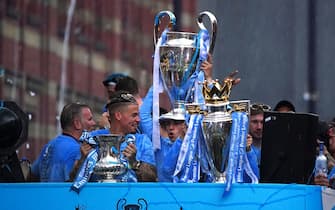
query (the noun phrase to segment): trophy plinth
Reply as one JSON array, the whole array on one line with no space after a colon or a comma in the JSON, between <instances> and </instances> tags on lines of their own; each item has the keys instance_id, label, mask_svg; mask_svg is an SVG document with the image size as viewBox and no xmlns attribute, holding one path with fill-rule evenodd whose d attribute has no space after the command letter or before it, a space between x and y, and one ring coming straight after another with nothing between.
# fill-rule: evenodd
<instances>
[{"instance_id":1,"label":"trophy plinth","mask_svg":"<svg viewBox=\"0 0 335 210\"><path fill-rule=\"evenodd\" d=\"M93 174L97 175L97 182L120 182L122 181L116 177L125 173L127 169L126 165L121 162L120 157L120 145L122 142L122 136L118 135L108 134L110 135L102 135L94 137L96 142L98 143L99 149L99 154L100 158L96 165L94 169Z\"/></svg>"}]
</instances>

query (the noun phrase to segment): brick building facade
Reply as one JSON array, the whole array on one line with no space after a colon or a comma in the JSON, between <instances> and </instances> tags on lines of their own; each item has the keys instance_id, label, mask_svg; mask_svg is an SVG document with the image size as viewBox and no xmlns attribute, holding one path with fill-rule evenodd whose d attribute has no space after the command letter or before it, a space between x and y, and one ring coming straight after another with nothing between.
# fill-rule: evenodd
<instances>
[{"instance_id":1,"label":"brick building facade","mask_svg":"<svg viewBox=\"0 0 335 210\"><path fill-rule=\"evenodd\" d=\"M75 7L71 22L67 57L65 58L63 45L68 12L72 0L2 0L0 6L0 99L14 101L29 115L29 136L27 141L18 151L19 157L26 157L31 160L35 159L42 146L57 134L58 117L58 106L60 98L60 90L64 89L64 102L78 101L85 102L92 106L97 120L106 98L106 93L101 82L105 76L113 72L122 72L137 79L140 87L140 93L143 97L152 82L153 24L155 14L161 10L171 10L178 9L177 21L183 31L194 31L195 25L196 1L188 0L183 1L161 0L115 0L73 1ZM61 84L62 72L66 79L65 83ZM63 60L66 65L62 65Z\"/></svg>"}]
</instances>

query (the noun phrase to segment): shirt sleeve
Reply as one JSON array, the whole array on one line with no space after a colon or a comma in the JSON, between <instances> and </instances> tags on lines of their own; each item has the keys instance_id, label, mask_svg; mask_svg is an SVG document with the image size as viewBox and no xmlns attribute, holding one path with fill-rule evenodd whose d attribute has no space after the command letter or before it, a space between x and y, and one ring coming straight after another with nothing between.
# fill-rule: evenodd
<instances>
[{"instance_id":1,"label":"shirt sleeve","mask_svg":"<svg viewBox=\"0 0 335 210\"><path fill-rule=\"evenodd\" d=\"M152 143L150 139L147 135L143 134L137 134L136 137L137 138L136 141L137 152L136 156L137 160L145 162L150 164L156 166L153 147Z\"/></svg>"},{"instance_id":2,"label":"shirt sleeve","mask_svg":"<svg viewBox=\"0 0 335 210\"><path fill-rule=\"evenodd\" d=\"M42 157L45 152L46 148L48 144L46 144L42 149L38 157L38 159L36 159L33 163L31 167L31 173L35 176L39 177L40 175L40 166Z\"/></svg>"},{"instance_id":3,"label":"shirt sleeve","mask_svg":"<svg viewBox=\"0 0 335 210\"><path fill-rule=\"evenodd\" d=\"M152 121L152 113L153 95L153 91L152 87L151 87L148 92L144 99L142 104L139 110L140 120L141 118L139 126L141 131L145 134L151 139L152 137L153 122Z\"/></svg>"},{"instance_id":4,"label":"shirt sleeve","mask_svg":"<svg viewBox=\"0 0 335 210\"><path fill-rule=\"evenodd\" d=\"M250 151L245 154L247 154L247 158L249 162L251 168L253 172L257 177L259 180L260 176L259 174L260 172L259 173L258 161L257 154L255 152L253 147L252 146ZM244 177L244 182L246 183L250 183L251 181L250 177L246 174L246 172L245 171L243 175Z\"/></svg>"},{"instance_id":5,"label":"shirt sleeve","mask_svg":"<svg viewBox=\"0 0 335 210\"><path fill-rule=\"evenodd\" d=\"M335 176L335 167L333 167L331 171L330 171L328 175L328 179L329 179L333 176Z\"/></svg>"}]
</instances>

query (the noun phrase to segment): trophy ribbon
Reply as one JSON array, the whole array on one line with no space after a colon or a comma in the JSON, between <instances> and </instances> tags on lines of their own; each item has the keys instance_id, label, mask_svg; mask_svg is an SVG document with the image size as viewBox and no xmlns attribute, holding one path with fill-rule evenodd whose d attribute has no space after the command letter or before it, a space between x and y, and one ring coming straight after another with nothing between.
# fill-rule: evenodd
<instances>
[{"instance_id":1,"label":"trophy ribbon","mask_svg":"<svg viewBox=\"0 0 335 210\"><path fill-rule=\"evenodd\" d=\"M98 152L97 148L94 148L87 156L80 169L76 177L72 186L71 185L71 190L75 191L75 192L79 193L81 189L89 180L93 172L95 166L98 160ZM96 145L96 143L90 133L86 131L85 130L80 138L81 141L86 142L91 145Z\"/></svg>"},{"instance_id":2,"label":"trophy ribbon","mask_svg":"<svg viewBox=\"0 0 335 210\"><path fill-rule=\"evenodd\" d=\"M244 166L245 162L244 164L245 159L244 159L246 147L246 143L248 127L248 118L246 114L241 112L238 112L234 114L236 114L241 122L239 123L241 127L240 126L239 133L238 151L237 164L236 175L235 181L238 183L242 183L244 182L243 178Z\"/></svg>"},{"instance_id":3,"label":"trophy ribbon","mask_svg":"<svg viewBox=\"0 0 335 210\"><path fill-rule=\"evenodd\" d=\"M235 183L235 176L237 168L237 161L239 149L240 131L241 126L242 128L242 122L241 120L238 112L234 112L233 114L232 112L232 124L230 136L230 147L228 163L227 173L226 175L227 179L225 192L227 192L230 190L232 182L233 183Z\"/></svg>"},{"instance_id":4,"label":"trophy ribbon","mask_svg":"<svg viewBox=\"0 0 335 210\"><path fill-rule=\"evenodd\" d=\"M195 165L195 164L191 162L194 160L195 155L197 151L197 143L198 138L200 135L198 127L201 126L202 117L203 116L194 114L190 116L189 128L188 128L183 141L179 154L174 175L174 182L194 182L194 176L197 176L197 174L192 174L192 172L197 171L197 167L200 165ZM190 169L192 168L190 167L196 167L194 168Z\"/></svg>"},{"instance_id":5,"label":"trophy ribbon","mask_svg":"<svg viewBox=\"0 0 335 210\"><path fill-rule=\"evenodd\" d=\"M252 169L252 168L249 161L246 150L245 151L246 146L246 142L248 131L248 117L246 113L244 112L238 112L237 115L240 115L241 121L240 135L239 146L239 150L238 165L236 177L236 182L241 183L245 182L244 179L243 172L244 172L250 177L251 181L251 183L255 183L254 184L258 183L258 178Z\"/></svg>"},{"instance_id":6,"label":"trophy ribbon","mask_svg":"<svg viewBox=\"0 0 335 210\"><path fill-rule=\"evenodd\" d=\"M211 31L212 30L211 36L210 47L209 46L207 53L208 51L211 55L212 54L214 49L216 37L217 31L217 22L216 18L211 12L205 11L203 13L202 11L198 17L198 20L197 20L199 28L202 30L207 30L203 23L203 18L205 15L209 18L212 25Z\"/></svg>"},{"instance_id":7,"label":"trophy ribbon","mask_svg":"<svg viewBox=\"0 0 335 210\"><path fill-rule=\"evenodd\" d=\"M163 93L163 84L162 80L160 76L160 60L159 51L160 47L166 40L166 33L171 30L176 24L176 18L174 14L167 10L159 12L155 17L154 24L154 43L155 47L153 77L153 108L152 112L153 126L152 137L151 135L154 151L161 148L160 139L159 114L159 93ZM160 21L163 16L168 16L170 21L168 25L162 33L160 38L158 39L160 28L159 28L161 21Z\"/></svg>"},{"instance_id":8,"label":"trophy ribbon","mask_svg":"<svg viewBox=\"0 0 335 210\"><path fill-rule=\"evenodd\" d=\"M182 144L174 174L174 182L199 182L200 166L200 160L195 157L199 157L202 152L203 147L200 147L201 143L201 139L202 122L203 116L200 114L192 114L190 118L188 128ZM190 88L188 88L188 92L186 97L186 101L190 100L192 96L194 101L194 102L200 104L204 104L204 98L199 83L202 83L204 80L204 75L203 71L200 71L200 66L203 61L206 60L208 55L209 37L207 30L203 29L198 34L198 45L200 58L198 60L196 70L193 74L189 79L188 83Z\"/></svg>"},{"instance_id":9,"label":"trophy ribbon","mask_svg":"<svg viewBox=\"0 0 335 210\"><path fill-rule=\"evenodd\" d=\"M258 179L251 168L246 152L245 147L246 149L246 141L248 130L248 118L246 112L232 112L232 125L230 137L230 148L228 164L227 173L227 185L225 191L229 191L232 183L240 183L244 182L243 172L245 171L247 175L251 178L252 183L258 183Z\"/></svg>"},{"instance_id":10,"label":"trophy ribbon","mask_svg":"<svg viewBox=\"0 0 335 210\"><path fill-rule=\"evenodd\" d=\"M98 153L96 149L93 149L88 155L81 167L79 172L72 186L71 185L71 190L75 191L75 192L79 193L81 189L89 180L93 172L93 170L95 166L98 159Z\"/></svg>"},{"instance_id":11,"label":"trophy ribbon","mask_svg":"<svg viewBox=\"0 0 335 210\"><path fill-rule=\"evenodd\" d=\"M194 97L194 102L199 104L200 103L204 103L204 98L201 92L202 88L202 85L198 85L203 83L205 78L204 79L204 75L203 71L200 71L200 67L202 62L206 60L207 60L208 55L209 43L209 35L207 30L201 30L198 34L198 40L197 51L199 48L199 58L197 63L196 70L193 74L189 79L189 83L188 87L193 87L195 90L194 96L193 96L192 88L188 88L188 92L185 101L190 101L192 96L193 97Z\"/></svg>"},{"instance_id":12,"label":"trophy ribbon","mask_svg":"<svg viewBox=\"0 0 335 210\"><path fill-rule=\"evenodd\" d=\"M162 34L162 35L158 40L155 49L154 61L153 78L153 109L152 120L153 122L152 139L154 151L161 148L160 142L159 113L159 94L163 92L163 83L160 76L160 72L159 70L160 66L159 49L162 44L168 30L166 28Z\"/></svg>"}]
</instances>

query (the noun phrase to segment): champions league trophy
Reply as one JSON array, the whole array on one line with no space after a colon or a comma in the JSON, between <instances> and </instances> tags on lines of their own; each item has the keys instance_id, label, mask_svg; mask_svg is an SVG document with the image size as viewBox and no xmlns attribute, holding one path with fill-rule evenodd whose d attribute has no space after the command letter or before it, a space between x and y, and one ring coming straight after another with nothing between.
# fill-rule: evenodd
<instances>
[{"instance_id":1,"label":"champions league trophy","mask_svg":"<svg viewBox=\"0 0 335 210\"><path fill-rule=\"evenodd\" d=\"M184 102L190 88L189 79L195 71L197 66L200 51L199 46L200 42L198 33L183 32L167 31L166 33L162 32L162 42L159 48L160 75L164 84L164 88L169 96L172 106L174 106ZM212 26L212 31L209 49L207 53L212 53L214 46L216 37L217 25L217 21L215 17L212 13L206 11L199 14L197 21L197 23L200 29L206 30L206 29L203 23L203 17L208 16ZM170 20L168 27L171 30L177 21L173 13L169 11L162 11L155 17L154 40L155 44L157 44L160 22L161 17L168 16Z\"/></svg>"},{"instance_id":2,"label":"champions league trophy","mask_svg":"<svg viewBox=\"0 0 335 210\"><path fill-rule=\"evenodd\" d=\"M154 25L154 41L155 47L153 75L153 132L152 136L154 149L159 149L160 147L159 120L159 93L166 92L170 101L172 110L184 107L185 103L194 103L194 85L199 74L201 61L206 60L208 53L212 53L215 43L217 27L217 21L214 15L207 11L200 13L197 19L197 23L200 30L198 33L171 31L176 23L176 19L173 13L169 11L161 11L156 15ZM203 17L208 16L212 29L211 36L208 32L203 23ZM168 26L162 30L160 29L161 19L166 16L169 20Z\"/></svg>"},{"instance_id":3,"label":"champions league trophy","mask_svg":"<svg viewBox=\"0 0 335 210\"><path fill-rule=\"evenodd\" d=\"M99 179L96 181L103 182L119 182L122 181L116 178L116 177L123 174L127 171L127 166L121 161L120 157L121 153L120 150L120 146L123 140L122 136L113 134L103 135L95 136L94 139L99 147L99 152L100 160L95 165L93 173L97 175Z\"/></svg>"}]
</instances>

